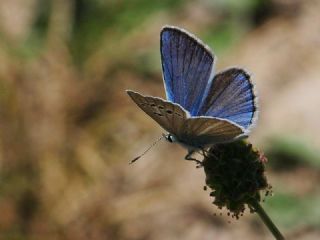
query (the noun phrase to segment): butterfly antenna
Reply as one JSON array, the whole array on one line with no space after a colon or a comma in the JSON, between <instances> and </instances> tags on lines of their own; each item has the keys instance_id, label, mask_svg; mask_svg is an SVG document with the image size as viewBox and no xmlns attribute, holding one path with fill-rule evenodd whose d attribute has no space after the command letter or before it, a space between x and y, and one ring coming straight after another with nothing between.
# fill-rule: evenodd
<instances>
[{"instance_id":1,"label":"butterfly antenna","mask_svg":"<svg viewBox=\"0 0 320 240\"><path fill-rule=\"evenodd\" d=\"M167 136L163 134L161 137L154 142L141 154L132 160L131 160L129 164L131 164L137 161L138 160L144 155L153 147L161 140L165 137Z\"/></svg>"}]
</instances>

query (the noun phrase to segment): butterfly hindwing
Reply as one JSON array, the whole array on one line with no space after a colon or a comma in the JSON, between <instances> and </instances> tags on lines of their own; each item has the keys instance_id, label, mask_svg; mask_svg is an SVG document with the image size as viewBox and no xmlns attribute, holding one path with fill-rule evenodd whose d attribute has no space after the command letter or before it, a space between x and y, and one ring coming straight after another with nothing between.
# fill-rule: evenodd
<instances>
[{"instance_id":1,"label":"butterfly hindwing","mask_svg":"<svg viewBox=\"0 0 320 240\"><path fill-rule=\"evenodd\" d=\"M209 48L193 35L181 29L174 27L164 27L161 33L161 55L164 83L168 100L179 104L188 111L191 115L195 115L198 111L208 84L213 75L213 69L214 57Z\"/></svg>"},{"instance_id":2,"label":"butterfly hindwing","mask_svg":"<svg viewBox=\"0 0 320 240\"><path fill-rule=\"evenodd\" d=\"M153 119L162 127L167 131L175 135L176 134L181 131L183 125L189 114L178 105L174 103L166 101L160 98L148 96L144 96L136 92L127 89L127 93L138 106Z\"/></svg>"},{"instance_id":3,"label":"butterfly hindwing","mask_svg":"<svg viewBox=\"0 0 320 240\"><path fill-rule=\"evenodd\" d=\"M212 116L229 120L247 129L252 125L256 114L256 99L253 88L253 85L250 80L250 75L245 72L244 70L236 68L231 68L216 75L213 80L207 96L204 100L199 112L199 115Z\"/></svg>"},{"instance_id":4,"label":"butterfly hindwing","mask_svg":"<svg viewBox=\"0 0 320 240\"><path fill-rule=\"evenodd\" d=\"M227 120L217 118L207 117L191 117L185 121L183 127L183 131L179 133L178 137L182 143L184 142L188 145L192 146L201 147L212 144L233 141L244 133L244 129L237 125Z\"/></svg>"}]
</instances>

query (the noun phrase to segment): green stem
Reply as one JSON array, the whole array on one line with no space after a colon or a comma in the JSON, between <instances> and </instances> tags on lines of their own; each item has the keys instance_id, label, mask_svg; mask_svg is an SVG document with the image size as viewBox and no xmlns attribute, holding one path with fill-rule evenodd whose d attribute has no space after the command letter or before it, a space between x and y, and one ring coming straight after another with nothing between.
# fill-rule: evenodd
<instances>
[{"instance_id":1,"label":"green stem","mask_svg":"<svg viewBox=\"0 0 320 240\"><path fill-rule=\"evenodd\" d=\"M283 240L285 239L284 237L272 221L259 203L256 199L252 199L249 203L258 214L264 223L268 228L273 235L274 235L275 239L279 240Z\"/></svg>"}]
</instances>

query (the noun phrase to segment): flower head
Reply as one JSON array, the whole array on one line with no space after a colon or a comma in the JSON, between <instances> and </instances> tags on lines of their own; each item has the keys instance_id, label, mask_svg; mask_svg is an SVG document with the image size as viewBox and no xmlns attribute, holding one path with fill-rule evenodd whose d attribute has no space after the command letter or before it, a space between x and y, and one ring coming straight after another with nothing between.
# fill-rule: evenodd
<instances>
[{"instance_id":1,"label":"flower head","mask_svg":"<svg viewBox=\"0 0 320 240\"><path fill-rule=\"evenodd\" d=\"M246 204L250 206L251 200L261 201L261 196L260 191L268 189L270 187L264 174L266 160L265 156L253 148L252 145L242 140L231 143L223 144L218 144L210 148L203 161L203 165L206 176L206 184L212 189L210 196L214 197L213 203L220 208L226 207L232 214L232 216L237 218L244 212Z\"/></svg>"}]
</instances>

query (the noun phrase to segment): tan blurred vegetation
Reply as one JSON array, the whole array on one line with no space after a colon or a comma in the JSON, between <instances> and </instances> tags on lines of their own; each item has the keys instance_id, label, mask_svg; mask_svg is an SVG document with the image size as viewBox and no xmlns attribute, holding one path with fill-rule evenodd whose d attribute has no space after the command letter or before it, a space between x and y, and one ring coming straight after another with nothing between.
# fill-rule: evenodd
<instances>
[{"instance_id":1,"label":"tan blurred vegetation","mask_svg":"<svg viewBox=\"0 0 320 240\"><path fill-rule=\"evenodd\" d=\"M74 1L56 0L49 1L33 0L2 0L0 8L0 239L142 239L272 239L256 215L247 214L238 221L231 221L226 215L214 217L213 213L218 211L210 202L209 193L203 191L204 177L201 169L195 169L192 163L182 161L185 151L178 146L160 143L134 166L127 163L159 136L162 130L131 102L123 90L130 88L144 93L163 97L159 49L159 31L164 24L181 26L196 34L211 46L219 58L217 70L232 65L243 66L253 74L260 97L260 119L250 141L266 151L270 159L268 174L276 195L268 199L265 206L276 223L290 239L320 239L320 193L318 184L320 180L320 129L319 124L320 90L320 3L315 0L298 1L274 0L183 1L113 0Z\"/></svg>"}]
</instances>

